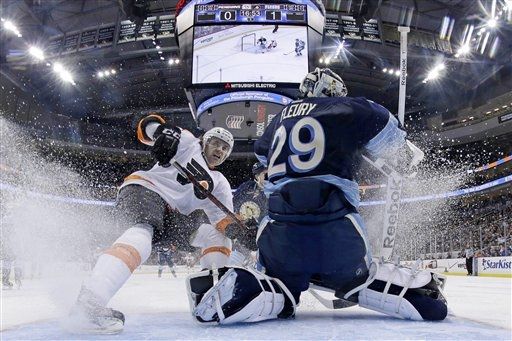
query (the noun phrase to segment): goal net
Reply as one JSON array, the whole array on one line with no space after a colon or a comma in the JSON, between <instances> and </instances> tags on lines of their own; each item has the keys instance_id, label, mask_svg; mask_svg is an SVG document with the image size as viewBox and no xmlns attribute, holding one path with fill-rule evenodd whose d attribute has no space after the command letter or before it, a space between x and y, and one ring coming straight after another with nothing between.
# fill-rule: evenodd
<instances>
[{"instance_id":1,"label":"goal net","mask_svg":"<svg viewBox=\"0 0 512 341\"><path fill-rule=\"evenodd\" d=\"M252 48L256 45L256 35L255 33L251 33L249 34L243 35L241 38L241 51L245 51Z\"/></svg>"}]
</instances>

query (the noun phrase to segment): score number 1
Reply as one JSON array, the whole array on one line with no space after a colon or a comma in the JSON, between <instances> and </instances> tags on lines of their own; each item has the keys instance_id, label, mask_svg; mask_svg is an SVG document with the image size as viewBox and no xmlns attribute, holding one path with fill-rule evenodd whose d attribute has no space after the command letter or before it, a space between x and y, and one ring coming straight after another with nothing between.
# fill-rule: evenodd
<instances>
[{"instance_id":1,"label":"score number 1","mask_svg":"<svg viewBox=\"0 0 512 341\"><path fill-rule=\"evenodd\" d=\"M266 20L280 21L281 19L281 12L279 11L266 11Z\"/></svg>"},{"instance_id":2,"label":"score number 1","mask_svg":"<svg viewBox=\"0 0 512 341\"><path fill-rule=\"evenodd\" d=\"M236 11L234 10L231 10L227 11L220 11L220 20L223 21L235 21L236 19Z\"/></svg>"}]
</instances>

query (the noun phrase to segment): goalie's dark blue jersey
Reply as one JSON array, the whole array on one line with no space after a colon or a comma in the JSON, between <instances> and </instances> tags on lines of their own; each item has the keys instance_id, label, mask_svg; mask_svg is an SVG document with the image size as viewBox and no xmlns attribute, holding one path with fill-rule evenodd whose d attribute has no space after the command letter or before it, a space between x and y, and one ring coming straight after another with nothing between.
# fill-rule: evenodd
<instances>
[{"instance_id":1,"label":"goalie's dark blue jersey","mask_svg":"<svg viewBox=\"0 0 512 341\"><path fill-rule=\"evenodd\" d=\"M342 189L348 201L357 209L359 202L358 186L354 179L355 172L361 161L361 154L364 153L377 158L389 147L395 150L405 144L405 132L399 129L397 120L383 107L364 98L336 97L308 98L294 101L285 107L280 114L275 117L262 136L255 144L255 153L259 160L268 167L269 185L265 188L267 195L291 181L306 177L313 177L335 185Z\"/></svg>"}]
</instances>

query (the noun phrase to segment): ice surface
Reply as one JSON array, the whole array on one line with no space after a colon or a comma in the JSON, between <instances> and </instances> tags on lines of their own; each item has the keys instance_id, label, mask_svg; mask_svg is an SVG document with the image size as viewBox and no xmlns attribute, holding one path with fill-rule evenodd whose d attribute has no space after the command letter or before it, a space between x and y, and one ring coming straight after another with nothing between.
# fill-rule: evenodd
<instances>
[{"instance_id":1,"label":"ice surface","mask_svg":"<svg viewBox=\"0 0 512 341\"><path fill-rule=\"evenodd\" d=\"M295 319L270 321L254 324L240 324L231 326L203 325L196 323L190 316L184 281L186 274L181 273L176 280L167 272L160 280L156 274L135 274L111 301L110 306L123 311L126 316L125 330L120 334L112 336L84 335L74 335L62 330L59 320L64 315L72 301L56 300L53 292L60 287L67 292L78 291L79 281L70 282L65 275L61 278L27 280L21 290L2 291L2 340L65 339L280 339L320 340L329 339L449 339L508 340L512 338L511 323L511 279L480 277L449 277L446 292L452 314L443 322L416 322L400 320L357 307L331 311L323 307L310 294L305 294Z\"/></svg>"}]
</instances>

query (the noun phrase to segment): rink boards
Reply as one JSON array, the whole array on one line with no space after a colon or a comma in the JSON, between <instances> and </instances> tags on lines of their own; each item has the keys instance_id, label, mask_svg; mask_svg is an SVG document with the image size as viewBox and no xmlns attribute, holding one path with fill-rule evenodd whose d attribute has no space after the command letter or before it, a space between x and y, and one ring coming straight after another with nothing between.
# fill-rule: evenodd
<instances>
[{"instance_id":1,"label":"rink boards","mask_svg":"<svg viewBox=\"0 0 512 341\"><path fill-rule=\"evenodd\" d=\"M473 273L477 276L500 277L512 278L512 257L478 257L473 259ZM452 275L467 275L466 262L466 258L457 258L455 259L431 259L423 260L420 266L424 269L430 269L437 272ZM414 262L401 262L405 265L411 266Z\"/></svg>"}]
</instances>

